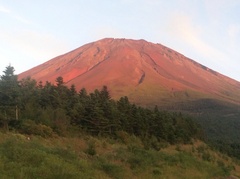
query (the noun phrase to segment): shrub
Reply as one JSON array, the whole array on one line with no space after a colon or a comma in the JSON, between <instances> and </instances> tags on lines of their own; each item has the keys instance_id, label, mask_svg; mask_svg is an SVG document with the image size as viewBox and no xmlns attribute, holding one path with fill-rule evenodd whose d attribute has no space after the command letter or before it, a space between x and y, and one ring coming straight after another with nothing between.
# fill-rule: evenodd
<instances>
[{"instance_id":1,"label":"shrub","mask_svg":"<svg viewBox=\"0 0 240 179\"><path fill-rule=\"evenodd\" d=\"M117 131L116 133L117 139L118 139L125 144L127 144L131 141L129 141L130 136L127 132L123 131Z\"/></svg>"},{"instance_id":2,"label":"shrub","mask_svg":"<svg viewBox=\"0 0 240 179\"><path fill-rule=\"evenodd\" d=\"M162 174L162 171L158 168L154 168L152 172L154 173L152 174L157 176Z\"/></svg>"},{"instance_id":3,"label":"shrub","mask_svg":"<svg viewBox=\"0 0 240 179\"><path fill-rule=\"evenodd\" d=\"M203 145L201 145L196 148L198 152L199 153L203 153L205 150L205 146Z\"/></svg>"},{"instance_id":4,"label":"shrub","mask_svg":"<svg viewBox=\"0 0 240 179\"><path fill-rule=\"evenodd\" d=\"M88 147L85 152L86 153L92 156L96 155L97 151L96 153L96 146L94 141L92 140L91 139L88 143Z\"/></svg>"},{"instance_id":5,"label":"shrub","mask_svg":"<svg viewBox=\"0 0 240 179\"><path fill-rule=\"evenodd\" d=\"M120 179L123 178L124 174L124 171L122 167L118 165L112 163L106 162L106 161L102 159L102 160L99 161L99 165L100 169L104 171L108 175L112 178Z\"/></svg>"},{"instance_id":6,"label":"shrub","mask_svg":"<svg viewBox=\"0 0 240 179\"><path fill-rule=\"evenodd\" d=\"M203 152L202 157L203 160L210 162L213 160L212 155L211 157L210 153L206 152Z\"/></svg>"},{"instance_id":7,"label":"shrub","mask_svg":"<svg viewBox=\"0 0 240 179\"><path fill-rule=\"evenodd\" d=\"M127 161L130 165L131 169L141 169L148 166L154 166L158 163L159 159L159 157L156 151L151 150L147 150L140 148L135 148L131 150L128 150L131 152L129 157Z\"/></svg>"},{"instance_id":8,"label":"shrub","mask_svg":"<svg viewBox=\"0 0 240 179\"><path fill-rule=\"evenodd\" d=\"M49 127L45 125L41 124L37 124L33 121L31 120L27 120L23 122L21 128L22 133L24 133L30 135L37 135L47 138L45 137L50 137L53 135L53 131L52 128Z\"/></svg>"},{"instance_id":9,"label":"shrub","mask_svg":"<svg viewBox=\"0 0 240 179\"><path fill-rule=\"evenodd\" d=\"M151 138L146 138L142 139L144 146L145 149L149 149L152 148L158 151L162 148L163 148L163 147L156 137L154 136L149 137Z\"/></svg>"}]
</instances>

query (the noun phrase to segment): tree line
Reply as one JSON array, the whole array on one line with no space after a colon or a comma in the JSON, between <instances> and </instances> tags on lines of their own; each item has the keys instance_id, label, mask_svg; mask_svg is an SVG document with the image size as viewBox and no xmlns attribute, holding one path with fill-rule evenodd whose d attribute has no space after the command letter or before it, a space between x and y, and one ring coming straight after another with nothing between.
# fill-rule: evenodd
<instances>
[{"instance_id":1,"label":"tree line","mask_svg":"<svg viewBox=\"0 0 240 179\"><path fill-rule=\"evenodd\" d=\"M115 138L119 137L119 133L125 133L129 135L134 135L140 138L144 141L149 141L154 140L158 142L164 141L171 144L182 143L188 143L194 138L200 139L203 138L203 133L199 126L188 116L175 112L162 111L157 108L149 109L141 107L129 102L128 97L124 96L117 100L113 100L106 85L89 93L84 87L78 92L74 84L69 87L65 85L62 77L57 78L55 84L48 82L37 82L29 77L19 81L17 77L14 73L14 68L10 65L6 67L0 80L0 127L4 130L13 130L28 134L34 134L41 135L45 137L55 134L60 135L66 135L70 132L86 132L92 135L106 136Z\"/></svg>"}]
</instances>

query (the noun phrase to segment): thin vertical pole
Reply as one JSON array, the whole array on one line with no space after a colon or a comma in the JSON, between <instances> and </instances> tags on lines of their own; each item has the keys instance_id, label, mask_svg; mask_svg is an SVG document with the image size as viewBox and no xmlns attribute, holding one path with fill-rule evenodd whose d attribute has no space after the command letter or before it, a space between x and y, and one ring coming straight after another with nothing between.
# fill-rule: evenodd
<instances>
[{"instance_id":1,"label":"thin vertical pole","mask_svg":"<svg viewBox=\"0 0 240 179\"><path fill-rule=\"evenodd\" d=\"M18 106L16 104L16 110L15 108L16 112L16 120L18 120L18 116L19 118L18 113Z\"/></svg>"}]
</instances>

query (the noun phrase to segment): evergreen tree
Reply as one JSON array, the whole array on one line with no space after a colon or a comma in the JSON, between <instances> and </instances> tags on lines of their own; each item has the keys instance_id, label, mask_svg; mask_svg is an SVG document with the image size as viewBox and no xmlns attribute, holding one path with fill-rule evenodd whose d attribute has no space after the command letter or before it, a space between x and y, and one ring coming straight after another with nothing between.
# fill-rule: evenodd
<instances>
[{"instance_id":1,"label":"evergreen tree","mask_svg":"<svg viewBox=\"0 0 240 179\"><path fill-rule=\"evenodd\" d=\"M9 66L7 66L5 71L2 72L5 73L1 76L0 85L0 101L1 105L9 106L13 106L17 105L17 99L19 95L19 86L17 78L17 75L14 74L14 66L13 68L10 64Z\"/></svg>"},{"instance_id":2,"label":"evergreen tree","mask_svg":"<svg viewBox=\"0 0 240 179\"><path fill-rule=\"evenodd\" d=\"M108 90L107 86L104 85L101 90L100 93L100 97L101 95L102 100L110 100L111 98L110 94Z\"/></svg>"},{"instance_id":3,"label":"evergreen tree","mask_svg":"<svg viewBox=\"0 0 240 179\"><path fill-rule=\"evenodd\" d=\"M130 103L127 97L122 97L117 101L111 99L107 86L103 86L101 90L96 89L93 93L88 94L85 88L81 89L78 94L74 84L69 88L64 85L64 81L62 77L57 77L55 86L47 81L43 87L42 82L38 83L29 77L18 82L17 77L14 73L14 68L9 65L4 72L0 79L0 125L8 128L9 120L15 121L15 124L21 125L17 127L11 123L11 127L16 127L15 129L27 132L32 131L27 128L34 124L31 128L40 130L41 132L43 125L56 133L60 135L65 135L72 126L82 129L93 135L101 135L113 137L117 137L117 131L123 131L129 133L127 134L138 136L147 144L153 142L151 145L158 149L157 143L163 141L173 144L180 143L188 143L193 138L201 138L202 134L200 129L190 118L185 116L180 113L161 111L156 107L152 110L140 107ZM21 108L21 121L11 120L17 118L16 107ZM32 121L26 125L28 120Z\"/></svg>"},{"instance_id":4,"label":"evergreen tree","mask_svg":"<svg viewBox=\"0 0 240 179\"><path fill-rule=\"evenodd\" d=\"M56 78L56 84L59 88L59 86L63 86L64 82L63 77L60 76Z\"/></svg>"},{"instance_id":5,"label":"evergreen tree","mask_svg":"<svg viewBox=\"0 0 240 179\"><path fill-rule=\"evenodd\" d=\"M17 78L17 75L14 74L14 67L13 67L10 65L6 67L5 71L2 72L5 73L1 76L0 83L0 111L1 115L0 116L0 120L6 129L8 130L8 125L9 121L14 119L18 119L18 106L19 100L18 102L19 92L19 86Z\"/></svg>"},{"instance_id":6,"label":"evergreen tree","mask_svg":"<svg viewBox=\"0 0 240 179\"><path fill-rule=\"evenodd\" d=\"M81 106L78 94L76 90L76 89L75 85L71 85L70 89L69 90L69 95L67 101L66 109L66 113L71 119L71 123L73 124L77 122L80 115L79 114L79 109L81 109Z\"/></svg>"},{"instance_id":7,"label":"evergreen tree","mask_svg":"<svg viewBox=\"0 0 240 179\"><path fill-rule=\"evenodd\" d=\"M37 86L37 82L29 77L28 77L23 79L19 82L20 86L20 90L19 103L19 107L21 111L21 117L23 118L27 117L30 119L35 119L38 113L37 114L37 110L41 107L38 105L39 93Z\"/></svg>"}]
</instances>

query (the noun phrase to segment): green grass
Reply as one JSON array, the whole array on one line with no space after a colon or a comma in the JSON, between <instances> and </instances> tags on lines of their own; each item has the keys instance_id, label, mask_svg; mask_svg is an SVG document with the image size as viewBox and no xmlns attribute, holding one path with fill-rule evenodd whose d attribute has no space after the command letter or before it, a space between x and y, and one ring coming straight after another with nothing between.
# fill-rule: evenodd
<instances>
[{"instance_id":1,"label":"green grass","mask_svg":"<svg viewBox=\"0 0 240 179\"><path fill-rule=\"evenodd\" d=\"M80 159L77 154L73 151L58 147L52 148L45 146L36 140L29 141L21 137L12 135L0 144L0 178L80 178L89 178L94 177L94 173L91 172L91 168L89 162L83 159Z\"/></svg>"},{"instance_id":2,"label":"green grass","mask_svg":"<svg viewBox=\"0 0 240 179\"><path fill-rule=\"evenodd\" d=\"M76 138L64 138L60 137L50 138L44 138L35 136L31 136L29 141L27 136L11 133L4 134L0 132L0 178L52 178L74 179L81 178L112 178L116 179L133 178L213 178L228 176L233 172L238 173L230 165L232 161L228 158L223 159L215 152L206 147L198 146L194 144L187 146L170 146L162 150L158 151L150 149L146 151L138 138L130 136L131 143L124 144L123 142L118 142L112 139L104 138L94 138L84 134L80 137Z\"/></svg>"}]
</instances>

